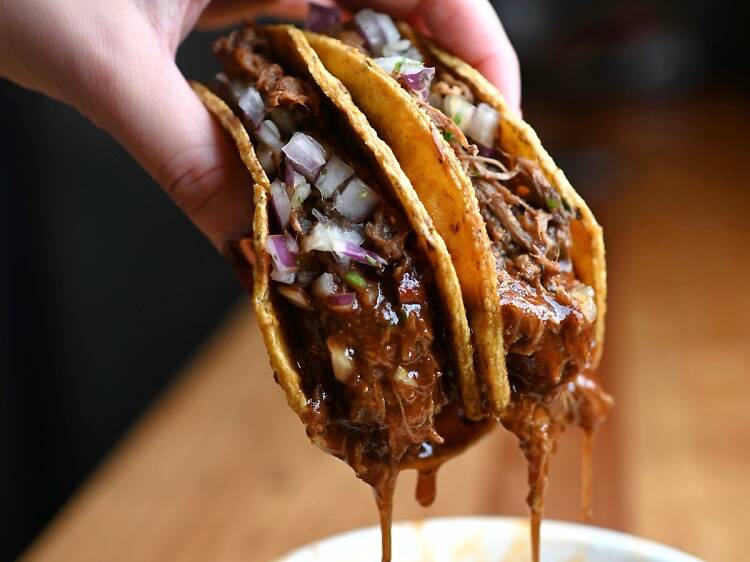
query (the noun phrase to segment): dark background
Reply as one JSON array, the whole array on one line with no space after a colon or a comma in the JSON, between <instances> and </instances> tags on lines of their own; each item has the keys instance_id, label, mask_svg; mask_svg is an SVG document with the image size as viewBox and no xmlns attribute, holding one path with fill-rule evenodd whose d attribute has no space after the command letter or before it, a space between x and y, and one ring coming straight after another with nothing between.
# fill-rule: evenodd
<instances>
[{"instance_id":1,"label":"dark background","mask_svg":"<svg viewBox=\"0 0 750 562\"><path fill-rule=\"evenodd\" d=\"M36 534L165 385L223 316L242 291L220 258L160 190L115 142L69 108L0 80L0 410L0 560L13 559ZM587 107L646 100L657 107L709 91L747 93L750 48L746 2L620 2L508 0L495 2L521 59L524 78L524 109L531 122L537 114L585 111ZM549 149L586 198L608 197L594 189L597 176L618 168L617 154L573 142L575 130L547 136ZM209 77L215 68L207 47L214 35L198 32L185 41L178 58L187 77Z\"/></svg>"}]
</instances>

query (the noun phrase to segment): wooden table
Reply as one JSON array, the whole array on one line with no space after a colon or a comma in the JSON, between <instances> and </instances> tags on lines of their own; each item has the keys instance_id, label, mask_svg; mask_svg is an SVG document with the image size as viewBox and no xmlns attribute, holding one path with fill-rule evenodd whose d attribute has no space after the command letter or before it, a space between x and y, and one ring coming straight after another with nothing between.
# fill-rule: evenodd
<instances>
[{"instance_id":1,"label":"wooden table","mask_svg":"<svg viewBox=\"0 0 750 562\"><path fill-rule=\"evenodd\" d=\"M596 454L596 522L675 545L711 560L743 560L750 521L750 422L750 307L748 246L750 191L744 170L750 162L746 139L750 118L747 108L729 96L656 108L628 107L601 110L573 120L539 117L545 137L559 143L599 146L614 155L613 166L605 171L594 206L606 228L611 288L608 345L602 374L618 405L599 438ZM158 402L27 552L25 562L264 561L325 535L376 522L376 514L369 489L354 478L347 467L312 448L273 381L248 303L242 303ZM525 470L513 439L499 430L442 471L436 506L424 511L412 499L414 474L403 475L396 505L396 518L465 514L524 514ZM556 518L578 518L578 437L573 431L564 438L554 463L547 514Z\"/></svg>"}]
</instances>

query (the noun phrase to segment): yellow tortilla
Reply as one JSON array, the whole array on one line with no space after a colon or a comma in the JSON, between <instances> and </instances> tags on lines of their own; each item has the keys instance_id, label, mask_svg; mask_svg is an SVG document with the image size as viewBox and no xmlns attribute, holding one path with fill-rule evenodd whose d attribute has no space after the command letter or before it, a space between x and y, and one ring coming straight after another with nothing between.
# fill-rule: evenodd
<instances>
[{"instance_id":1,"label":"yellow tortilla","mask_svg":"<svg viewBox=\"0 0 750 562\"><path fill-rule=\"evenodd\" d=\"M538 136L531 126L509 109L501 93L478 71L460 59L442 50L430 41L420 38L419 42L432 59L448 69L471 87L477 99L495 108L501 115L500 143L502 150L509 154L522 157L536 162L547 180L580 214L580 219L572 222L573 250L573 262L576 274L580 280L594 289L597 312L594 328L596 344L592 358L592 367L596 368L601 358L605 333L606 299L607 294L605 249L602 229L584 200L574 189L562 171L543 147Z\"/></svg>"},{"instance_id":2,"label":"yellow tortilla","mask_svg":"<svg viewBox=\"0 0 750 562\"><path fill-rule=\"evenodd\" d=\"M487 414L498 416L509 400L510 391L505 363L501 312L498 302L498 284L493 253L472 184L463 171L451 148L426 115L394 79L362 52L330 37L307 32L308 40L325 65L348 89L354 101L363 111L382 139L389 145L446 243L457 272L472 330L478 376L477 385L486 400L481 410L467 412L475 419Z\"/></svg>"},{"instance_id":3,"label":"yellow tortilla","mask_svg":"<svg viewBox=\"0 0 750 562\"><path fill-rule=\"evenodd\" d=\"M332 103L345 119L371 165L371 170L402 208L428 261L433 268L437 291L441 299L442 320L446 323L459 385L466 409L474 411L479 409L479 394L476 389L472 341L457 275L445 244L388 145L379 138L342 84L327 71L307 41L303 32L289 26L271 26L264 29L276 61L292 74L316 84L323 93L324 102ZM224 102L199 83L192 87L206 106L217 118L234 139L241 157L252 178L254 195L253 240L255 252L253 304L270 359L271 365L291 407L306 424L308 420L307 398L301 387L301 377L288 346L276 295L270 286L271 261L266 249L266 241L269 234L268 202L270 194L270 183L256 156L244 126Z\"/></svg>"}]
</instances>

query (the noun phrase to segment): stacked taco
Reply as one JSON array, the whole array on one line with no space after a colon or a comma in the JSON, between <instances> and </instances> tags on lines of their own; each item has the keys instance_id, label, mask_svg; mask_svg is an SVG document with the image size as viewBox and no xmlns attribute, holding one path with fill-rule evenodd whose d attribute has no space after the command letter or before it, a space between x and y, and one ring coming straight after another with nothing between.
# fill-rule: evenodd
<instances>
[{"instance_id":1,"label":"stacked taco","mask_svg":"<svg viewBox=\"0 0 750 562\"><path fill-rule=\"evenodd\" d=\"M497 419L518 437L529 464L529 503L538 537L549 460L558 436L569 423L581 426L589 439L612 403L594 376L602 351L606 302L606 273L601 229L590 211L543 148L532 129L508 110L500 93L476 71L389 16L364 9L344 23L337 10L313 6L306 32L287 26L247 26L216 42L215 51L223 67L212 90L196 84L196 92L232 135L253 179L247 193L255 202L252 238L239 243L253 271L253 303L277 380L314 443L348 463L376 491L383 530L383 560L390 560L390 504L398 470L415 467L422 474L418 495L425 505L433 499L436 468L488 431Z\"/></svg>"}]
</instances>

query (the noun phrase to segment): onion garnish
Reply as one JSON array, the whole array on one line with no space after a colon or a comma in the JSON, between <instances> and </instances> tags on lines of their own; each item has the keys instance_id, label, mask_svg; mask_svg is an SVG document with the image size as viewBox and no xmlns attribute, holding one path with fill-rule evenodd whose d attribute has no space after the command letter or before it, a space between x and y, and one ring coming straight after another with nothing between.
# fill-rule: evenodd
<instances>
[{"instance_id":1,"label":"onion garnish","mask_svg":"<svg viewBox=\"0 0 750 562\"><path fill-rule=\"evenodd\" d=\"M407 39L401 39L391 43L386 44L383 49L382 53L384 57L388 57L392 56L401 55L403 56L404 52L408 50L412 46L410 41Z\"/></svg>"},{"instance_id":2,"label":"onion garnish","mask_svg":"<svg viewBox=\"0 0 750 562\"><path fill-rule=\"evenodd\" d=\"M313 310L309 297L304 289L300 287L282 285L276 287L276 290L290 302L295 306L301 309L309 311Z\"/></svg>"},{"instance_id":3,"label":"onion garnish","mask_svg":"<svg viewBox=\"0 0 750 562\"><path fill-rule=\"evenodd\" d=\"M451 118L464 133L468 130L475 112L475 106L462 97L457 95L447 95L443 102L443 109L446 115Z\"/></svg>"},{"instance_id":4,"label":"onion garnish","mask_svg":"<svg viewBox=\"0 0 750 562\"><path fill-rule=\"evenodd\" d=\"M266 120L262 122L257 130L257 135L260 141L276 149L282 148L283 144L278 127L270 120Z\"/></svg>"},{"instance_id":5,"label":"onion garnish","mask_svg":"<svg viewBox=\"0 0 750 562\"><path fill-rule=\"evenodd\" d=\"M430 87L435 75L435 67L424 67L418 71L408 72L405 71L401 73L400 78L401 82L419 98L426 101L429 95Z\"/></svg>"},{"instance_id":6,"label":"onion garnish","mask_svg":"<svg viewBox=\"0 0 750 562\"><path fill-rule=\"evenodd\" d=\"M360 222L370 216L380 202L380 196L361 180L355 177L348 183L344 189L337 197L334 208L344 217L353 222Z\"/></svg>"},{"instance_id":7,"label":"onion garnish","mask_svg":"<svg viewBox=\"0 0 750 562\"><path fill-rule=\"evenodd\" d=\"M338 343L333 337L329 337L327 341L327 346L329 350L333 369L336 380L344 384L348 382L354 372L354 363L352 350L345 348Z\"/></svg>"},{"instance_id":8,"label":"onion garnish","mask_svg":"<svg viewBox=\"0 0 750 562\"><path fill-rule=\"evenodd\" d=\"M259 92L254 87L249 87L237 100L238 105L245 115L250 119L254 126L260 125L265 114L265 104Z\"/></svg>"},{"instance_id":9,"label":"onion garnish","mask_svg":"<svg viewBox=\"0 0 750 562\"><path fill-rule=\"evenodd\" d=\"M375 56L380 56L383 47L387 42L384 31L381 27L381 20L378 13L370 9L363 9L354 16L354 21L357 28L364 39L371 53Z\"/></svg>"},{"instance_id":10,"label":"onion garnish","mask_svg":"<svg viewBox=\"0 0 750 562\"><path fill-rule=\"evenodd\" d=\"M314 182L319 172L326 162L326 156L325 151L321 145L313 138L303 133L298 132L293 135L291 139L282 149L287 158L294 168L311 182Z\"/></svg>"},{"instance_id":11,"label":"onion garnish","mask_svg":"<svg viewBox=\"0 0 750 562\"><path fill-rule=\"evenodd\" d=\"M334 277L331 273L323 273L313 282L312 287L313 295L319 298L325 298L335 294L337 287Z\"/></svg>"},{"instance_id":12,"label":"onion garnish","mask_svg":"<svg viewBox=\"0 0 750 562\"><path fill-rule=\"evenodd\" d=\"M336 190L339 186L352 176L354 172L354 170L334 154L328 161L320 173L317 182L314 184L324 198L329 198Z\"/></svg>"},{"instance_id":13,"label":"onion garnish","mask_svg":"<svg viewBox=\"0 0 750 562\"><path fill-rule=\"evenodd\" d=\"M471 122L466 130L466 135L479 144L488 147L494 146L495 142L495 138L500 120L500 113L490 106L484 103L480 103L477 107Z\"/></svg>"},{"instance_id":14,"label":"onion garnish","mask_svg":"<svg viewBox=\"0 0 750 562\"><path fill-rule=\"evenodd\" d=\"M296 255L300 251L295 239L287 235L271 235L267 238L266 245L266 249L273 261L272 279L279 282L289 284L293 283L298 269Z\"/></svg>"},{"instance_id":15,"label":"onion garnish","mask_svg":"<svg viewBox=\"0 0 750 562\"><path fill-rule=\"evenodd\" d=\"M363 237L355 231L346 230L335 225L329 221L324 222L320 222L314 226L310 234L306 237L302 243L302 250L305 252L313 251L342 252L350 246L358 248L364 241Z\"/></svg>"},{"instance_id":16,"label":"onion garnish","mask_svg":"<svg viewBox=\"0 0 750 562\"><path fill-rule=\"evenodd\" d=\"M341 10L337 7L324 6L310 1L308 14L303 27L307 30L320 33L329 30L337 28L341 22Z\"/></svg>"},{"instance_id":17,"label":"onion garnish","mask_svg":"<svg viewBox=\"0 0 750 562\"><path fill-rule=\"evenodd\" d=\"M384 43L385 45L397 43L401 39L401 35L392 18L387 13L376 12L375 14L377 22L380 28L382 35L385 39Z\"/></svg>"},{"instance_id":18,"label":"onion garnish","mask_svg":"<svg viewBox=\"0 0 750 562\"><path fill-rule=\"evenodd\" d=\"M356 293L350 292L345 293L332 295L327 298L327 303L333 310L341 312L350 312L357 306Z\"/></svg>"},{"instance_id":19,"label":"onion garnish","mask_svg":"<svg viewBox=\"0 0 750 562\"><path fill-rule=\"evenodd\" d=\"M271 202L280 226L282 230L286 229L289 223L290 218L291 204L284 185L281 181L277 180L271 184Z\"/></svg>"}]
</instances>

